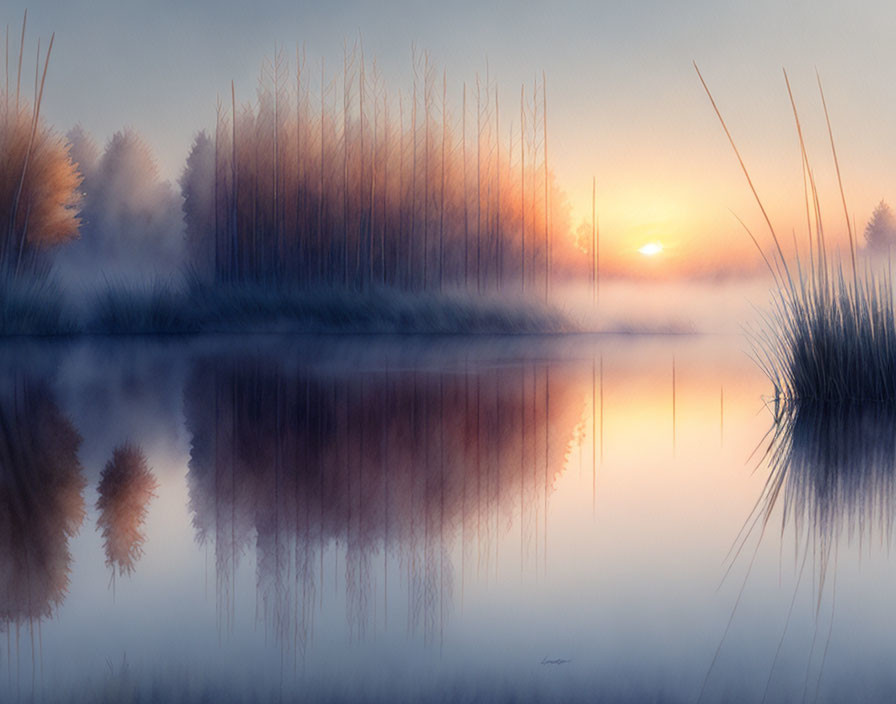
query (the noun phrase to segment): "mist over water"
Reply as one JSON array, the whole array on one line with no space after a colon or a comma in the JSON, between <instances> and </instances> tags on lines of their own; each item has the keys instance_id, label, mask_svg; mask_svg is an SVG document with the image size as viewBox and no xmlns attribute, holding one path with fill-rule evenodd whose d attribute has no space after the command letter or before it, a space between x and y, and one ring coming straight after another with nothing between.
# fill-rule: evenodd
<instances>
[{"instance_id":1,"label":"mist over water","mask_svg":"<svg viewBox=\"0 0 896 704\"><path fill-rule=\"evenodd\" d=\"M735 277L717 279L665 280L629 278L609 278L601 282L596 291L588 284L569 284L555 289L554 304L583 330L622 334L719 334L740 336L745 332L765 328L765 311L769 310L773 281L767 276Z\"/></svg>"}]
</instances>

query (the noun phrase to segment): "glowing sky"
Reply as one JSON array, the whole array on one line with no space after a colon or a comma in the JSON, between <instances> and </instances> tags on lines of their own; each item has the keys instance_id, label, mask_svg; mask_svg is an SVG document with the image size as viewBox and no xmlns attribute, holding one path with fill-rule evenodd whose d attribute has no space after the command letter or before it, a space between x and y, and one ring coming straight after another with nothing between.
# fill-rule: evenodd
<instances>
[{"instance_id":1,"label":"glowing sky","mask_svg":"<svg viewBox=\"0 0 896 704\"><path fill-rule=\"evenodd\" d=\"M760 216L690 63L698 61L781 232L805 225L798 149L781 69L788 68L806 126L829 232L835 239L844 228L814 75L816 66L824 81L849 202L860 229L881 197L896 201L896 142L890 133L895 122L896 4L867 1L851 8L838 1L511 3L325 2L205 0L190 3L160 2L13 0L0 16L15 36L26 3L29 9L30 56L37 38L57 32L44 109L47 118L62 129L79 121L102 141L126 124L139 130L157 151L164 174L176 179L194 132L212 123L216 98L235 79L238 95L250 100L261 61L277 47L303 43L311 66L324 57L334 69L341 62L343 42L362 32L366 53L377 58L391 88L409 86L411 43L431 52L435 64L446 67L456 106L463 84L488 66L508 98L543 70L547 73L552 164L569 196L577 219L590 218L591 176L597 175L603 262L609 267L645 260L636 252L645 242L662 241L669 268L700 270L758 265L758 259L729 209L741 216L765 240Z\"/></svg>"}]
</instances>

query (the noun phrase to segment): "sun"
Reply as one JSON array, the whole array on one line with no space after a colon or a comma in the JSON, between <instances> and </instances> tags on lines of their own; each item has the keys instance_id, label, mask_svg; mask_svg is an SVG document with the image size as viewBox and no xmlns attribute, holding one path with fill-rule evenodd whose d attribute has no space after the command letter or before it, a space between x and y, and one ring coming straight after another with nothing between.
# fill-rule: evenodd
<instances>
[{"instance_id":1,"label":"sun","mask_svg":"<svg viewBox=\"0 0 896 704\"><path fill-rule=\"evenodd\" d=\"M657 255L663 251L663 247L661 243L657 242L651 242L644 245L638 249L638 252L646 256L651 257Z\"/></svg>"}]
</instances>

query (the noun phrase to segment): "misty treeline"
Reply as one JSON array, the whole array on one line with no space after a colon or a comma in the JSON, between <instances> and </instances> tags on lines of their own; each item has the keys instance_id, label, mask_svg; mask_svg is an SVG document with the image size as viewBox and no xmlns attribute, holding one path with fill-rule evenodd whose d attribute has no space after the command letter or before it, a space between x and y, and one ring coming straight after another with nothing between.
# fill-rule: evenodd
<instances>
[{"instance_id":1,"label":"misty treeline","mask_svg":"<svg viewBox=\"0 0 896 704\"><path fill-rule=\"evenodd\" d=\"M225 102L219 101L214 131L197 134L181 178L188 250L200 276L217 283L251 282L343 286L365 289L377 285L411 290L457 288L479 291L510 286L547 292L553 275L585 263L588 257L568 239L569 209L548 165L546 85L543 76L514 95L500 95L490 76L462 86L459 112L452 108L446 72L439 72L426 54L413 56L414 80L409 92L389 92L377 67L357 46L345 51L342 71L328 79L324 62L312 69L298 51L294 65L282 50L261 71L255 103L238 105L233 84Z\"/></svg>"},{"instance_id":2,"label":"misty treeline","mask_svg":"<svg viewBox=\"0 0 896 704\"><path fill-rule=\"evenodd\" d=\"M80 186L80 236L54 253L54 268L65 281L85 285L96 284L104 280L149 281L156 277L177 273L183 264L183 219L180 196L172 186L161 178L155 158L149 146L134 130L126 129L115 132L101 152L90 134L79 125L67 132L70 155L82 178Z\"/></svg>"}]
</instances>

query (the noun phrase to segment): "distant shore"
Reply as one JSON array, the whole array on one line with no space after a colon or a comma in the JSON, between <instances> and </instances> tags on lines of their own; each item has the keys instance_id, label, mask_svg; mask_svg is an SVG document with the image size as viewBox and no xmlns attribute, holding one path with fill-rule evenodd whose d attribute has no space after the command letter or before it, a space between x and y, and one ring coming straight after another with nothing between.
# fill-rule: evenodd
<instances>
[{"instance_id":1,"label":"distant shore","mask_svg":"<svg viewBox=\"0 0 896 704\"><path fill-rule=\"evenodd\" d=\"M461 293L416 293L377 289L361 292L332 288L303 289L266 287L252 284L181 286L160 282L143 285L114 285L75 300L53 281L24 281L8 285L0 298L0 336L150 335L245 334L249 333L446 334L555 334L581 332L580 328L560 309L536 300L493 296L475 297Z\"/></svg>"}]
</instances>

